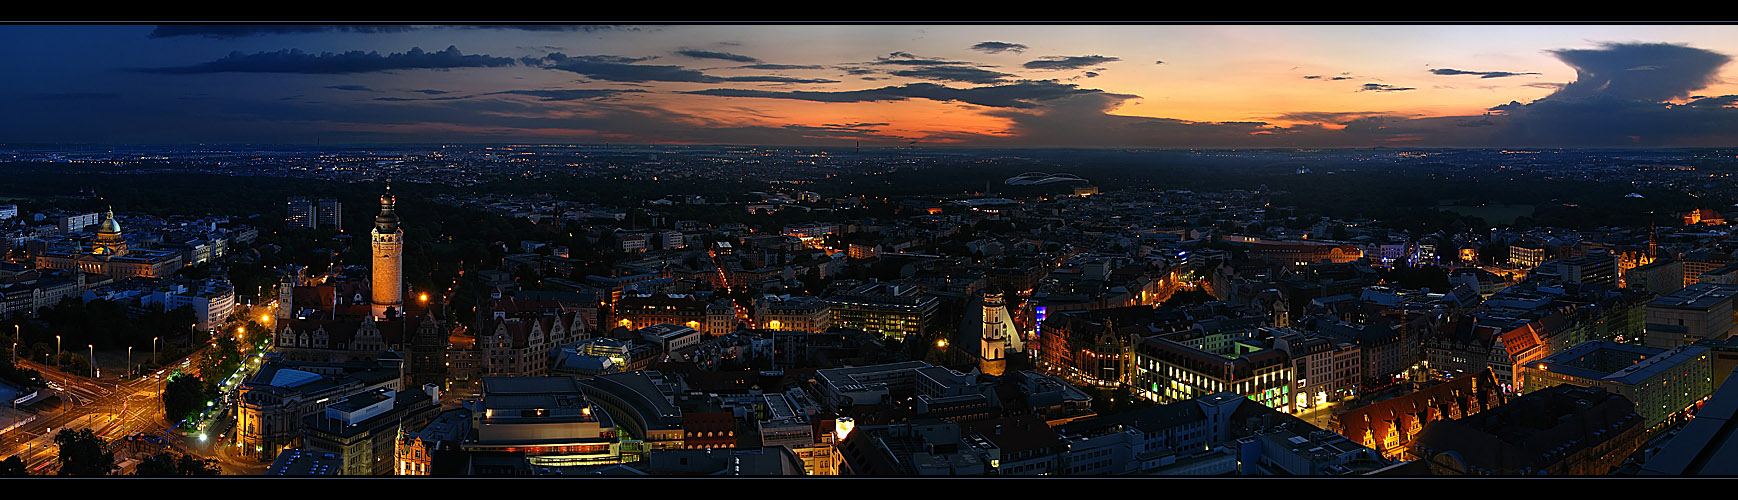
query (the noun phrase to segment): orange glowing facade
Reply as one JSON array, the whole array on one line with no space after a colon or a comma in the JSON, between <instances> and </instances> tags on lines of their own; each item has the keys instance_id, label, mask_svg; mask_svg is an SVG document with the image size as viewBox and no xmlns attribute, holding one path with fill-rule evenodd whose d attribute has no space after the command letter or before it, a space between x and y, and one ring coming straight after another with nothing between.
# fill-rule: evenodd
<instances>
[{"instance_id":1,"label":"orange glowing facade","mask_svg":"<svg viewBox=\"0 0 1738 500\"><path fill-rule=\"evenodd\" d=\"M399 219L395 212L395 198L388 187L386 193L381 196L381 213L377 216L371 236L372 253L371 286L372 314L377 317L384 316L389 308L401 315L404 309L403 252L404 233L399 226Z\"/></svg>"},{"instance_id":2,"label":"orange glowing facade","mask_svg":"<svg viewBox=\"0 0 1738 500\"><path fill-rule=\"evenodd\" d=\"M1496 381L1494 371L1487 370L1466 374L1445 383L1430 387L1402 396L1378 402L1334 416L1330 421L1329 428L1355 442L1378 451L1387 459L1401 459L1410 449L1417 435L1427 423L1442 420L1456 420L1502 405L1506 400Z\"/></svg>"}]
</instances>

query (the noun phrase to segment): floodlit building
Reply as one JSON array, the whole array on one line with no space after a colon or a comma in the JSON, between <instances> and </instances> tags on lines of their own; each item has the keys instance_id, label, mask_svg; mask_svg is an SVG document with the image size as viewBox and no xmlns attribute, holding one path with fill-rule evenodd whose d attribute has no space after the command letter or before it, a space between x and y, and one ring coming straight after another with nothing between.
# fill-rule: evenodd
<instances>
[{"instance_id":1,"label":"floodlit building","mask_svg":"<svg viewBox=\"0 0 1738 500\"><path fill-rule=\"evenodd\" d=\"M45 251L36 256L37 267L41 269L75 269L85 273L105 275L113 278L144 277L157 278L168 277L183 266L183 258L179 252L158 250L130 249L122 234L121 228L111 208L99 224L96 237L88 252L75 248L64 247Z\"/></svg>"},{"instance_id":2,"label":"floodlit building","mask_svg":"<svg viewBox=\"0 0 1738 500\"><path fill-rule=\"evenodd\" d=\"M592 465L617 463L621 461L621 439L617 432L617 424L608 412L588 398L578 381L570 377L484 377L482 383L481 399L467 402L466 407L472 417L471 430L460 447L465 451L476 453L502 452L520 454L533 466Z\"/></svg>"},{"instance_id":3,"label":"floodlit building","mask_svg":"<svg viewBox=\"0 0 1738 500\"><path fill-rule=\"evenodd\" d=\"M900 339L911 336L921 337L928 332L939 305L939 299L924 295L919 287L886 283L869 283L825 299L831 306L831 324L837 328L856 329Z\"/></svg>"},{"instance_id":4,"label":"floodlit building","mask_svg":"<svg viewBox=\"0 0 1738 500\"><path fill-rule=\"evenodd\" d=\"M1714 391L1712 367L1712 351L1707 346L1687 345L1667 349L1606 341L1590 341L1523 366L1524 376L1523 393L1531 393L1564 384L1586 387L1596 387L1623 396L1636 404L1635 412L1643 416L1650 434L1687 418L1686 413Z\"/></svg>"}]
</instances>

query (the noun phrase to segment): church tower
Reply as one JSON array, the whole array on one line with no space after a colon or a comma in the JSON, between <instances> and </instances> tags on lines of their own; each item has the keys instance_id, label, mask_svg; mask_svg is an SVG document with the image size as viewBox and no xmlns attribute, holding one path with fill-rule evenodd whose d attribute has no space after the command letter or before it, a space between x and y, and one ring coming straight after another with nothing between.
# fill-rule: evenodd
<instances>
[{"instance_id":1,"label":"church tower","mask_svg":"<svg viewBox=\"0 0 1738 500\"><path fill-rule=\"evenodd\" d=\"M980 338L979 367L982 373L997 376L1002 375L1006 368L1008 342L1007 334L1011 331L1005 313L1002 291L993 284L983 293L983 326Z\"/></svg>"},{"instance_id":2,"label":"church tower","mask_svg":"<svg viewBox=\"0 0 1738 500\"><path fill-rule=\"evenodd\" d=\"M376 218L371 237L372 252L371 287L372 314L377 317L383 317L389 308L399 315L403 315L403 232L399 227L399 219L395 212L395 199L390 190L389 180L385 191L381 198L381 212Z\"/></svg>"}]
</instances>

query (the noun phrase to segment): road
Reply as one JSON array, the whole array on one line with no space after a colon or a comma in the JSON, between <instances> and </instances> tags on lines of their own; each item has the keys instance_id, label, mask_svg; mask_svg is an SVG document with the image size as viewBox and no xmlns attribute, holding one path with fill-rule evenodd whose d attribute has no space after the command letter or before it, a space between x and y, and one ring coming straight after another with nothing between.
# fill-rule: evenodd
<instances>
[{"instance_id":1,"label":"road","mask_svg":"<svg viewBox=\"0 0 1738 500\"><path fill-rule=\"evenodd\" d=\"M111 442L111 450L118 448L118 441L125 436L140 433L161 435L171 424L163 420L162 388L169 371L165 369L146 376L129 379L94 379L64 372L50 366L25 360L18 360L19 368L36 370L49 382L61 399L61 405L56 409L45 411L35 420L0 439L0 457L17 455L25 459L33 473L43 473L52 469L57 456L52 440L54 434L64 429L91 429L104 439ZM196 366L204 350L194 352L173 366Z\"/></svg>"}]
</instances>

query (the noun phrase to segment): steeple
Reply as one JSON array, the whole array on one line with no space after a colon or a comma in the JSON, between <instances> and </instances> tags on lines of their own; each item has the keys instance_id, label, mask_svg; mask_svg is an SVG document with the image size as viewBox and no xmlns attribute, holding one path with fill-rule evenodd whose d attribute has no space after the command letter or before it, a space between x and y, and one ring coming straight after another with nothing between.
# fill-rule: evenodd
<instances>
[{"instance_id":1,"label":"steeple","mask_svg":"<svg viewBox=\"0 0 1738 500\"><path fill-rule=\"evenodd\" d=\"M387 181L385 192L380 198L381 209L380 213L376 218L376 227L379 232L384 233L392 233L398 230L399 219L395 212L395 197L392 193L390 187L390 178Z\"/></svg>"}]
</instances>

